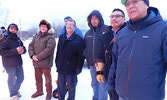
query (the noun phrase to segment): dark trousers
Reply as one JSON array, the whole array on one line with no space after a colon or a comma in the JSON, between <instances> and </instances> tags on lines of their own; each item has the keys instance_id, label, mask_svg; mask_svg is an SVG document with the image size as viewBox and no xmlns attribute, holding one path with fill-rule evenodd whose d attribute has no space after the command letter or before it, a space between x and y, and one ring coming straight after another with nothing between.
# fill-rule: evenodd
<instances>
[{"instance_id":1,"label":"dark trousers","mask_svg":"<svg viewBox=\"0 0 167 100\"><path fill-rule=\"evenodd\" d=\"M10 94L10 98L11 97L18 94L18 90L19 90L22 83L24 79L24 75L23 68L22 66L17 66L19 67L7 68L6 67L6 71L8 75L8 86Z\"/></svg>"},{"instance_id":2,"label":"dark trousers","mask_svg":"<svg viewBox=\"0 0 167 100\"><path fill-rule=\"evenodd\" d=\"M64 100L65 98L65 89L66 85L65 87L66 81L68 84L68 91L69 95L67 100L75 100L75 91L77 80L77 74L70 75L66 75L58 73L58 93L59 95L58 100Z\"/></svg>"},{"instance_id":3,"label":"dark trousers","mask_svg":"<svg viewBox=\"0 0 167 100\"><path fill-rule=\"evenodd\" d=\"M36 84L36 88L38 93L43 93L43 80L42 76L44 73L45 78L45 82L46 92L49 94L53 93L52 92L52 85L51 72L51 68L46 68L38 67L34 67L35 71L35 76Z\"/></svg>"}]
</instances>

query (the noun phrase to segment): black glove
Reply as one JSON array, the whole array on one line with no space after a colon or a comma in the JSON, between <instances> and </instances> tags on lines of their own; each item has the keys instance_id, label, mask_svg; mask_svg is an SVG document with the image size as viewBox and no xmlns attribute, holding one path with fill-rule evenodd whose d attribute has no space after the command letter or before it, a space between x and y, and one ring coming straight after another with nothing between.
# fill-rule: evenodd
<instances>
[{"instance_id":1,"label":"black glove","mask_svg":"<svg viewBox=\"0 0 167 100\"><path fill-rule=\"evenodd\" d=\"M110 99L111 100L119 100L119 97L115 90L111 90L109 89L108 91Z\"/></svg>"}]
</instances>

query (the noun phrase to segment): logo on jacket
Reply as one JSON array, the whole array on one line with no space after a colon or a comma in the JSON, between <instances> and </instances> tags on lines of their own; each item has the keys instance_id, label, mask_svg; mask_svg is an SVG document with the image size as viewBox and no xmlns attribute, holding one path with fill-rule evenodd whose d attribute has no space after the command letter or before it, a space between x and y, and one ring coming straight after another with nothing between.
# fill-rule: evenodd
<instances>
[{"instance_id":1,"label":"logo on jacket","mask_svg":"<svg viewBox=\"0 0 167 100\"><path fill-rule=\"evenodd\" d=\"M145 39L149 38L149 36L141 36Z\"/></svg>"},{"instance_id":2,"label":"logo on jacket","mask_svg":"<svg viewBox=\"0 0 167 100\"><path fill-rule=\"evenodd\" d=\"M102 31L102 34L105 34L105 31Z\"/></svg>"}]
</instances>

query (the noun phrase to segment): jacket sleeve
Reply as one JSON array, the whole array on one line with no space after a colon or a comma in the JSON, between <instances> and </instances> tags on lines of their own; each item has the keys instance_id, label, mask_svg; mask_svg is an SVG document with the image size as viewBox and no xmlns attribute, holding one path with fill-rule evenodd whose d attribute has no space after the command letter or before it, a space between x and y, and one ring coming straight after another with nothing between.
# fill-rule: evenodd
<instances>
[{"instance_id":1,"label":"jacket sleeve","mask_svg":"<svg viewBox=\"0 0 167 100\"><path fill-rule=\"evenodd\" d=\"M83 39L80 43L80 47L78 49L78 56L77 69L77 74L79 74L82 70L83 65L84 63L84 59L83 52L85 48L85 44Z\"/></svg>"},{"instance_id":2,"label":"jacket sleeve","mask_svg":"<svg viewBox=\"0 0 167 100\"><path fill-rule=\"evenodd\" d=\"M55 60L56 66L57 68L57 64L59 51L60 41L59 43L61 36L58 41L57 49L56 54Z\"/></svg>"},{"instance_id":3,"label":"jacket sleeve","mask_svg":"<svg viewBox=\"0 0 167 100\"><path fill-rule=\"evenodd\" d=\"M8 56L19 55L16 49L17 48L12 49L8 49L6 45L6 43L2 45L0 45L0 55L3 56Z\"/></svg>"},{"instance_id":4,"label":"jacket sleeve","mask_svg":"<svg viewBox=\"0 0 167 100\"><path fill-rule=\"evenodd\" d=\"M33 39L29 45L28 50L28 52L31 59L33 55L35 55L34 47L35 37L34 35Z\"/></svg>"},{"instance_id":5,"label":"jacket sleeve","mask_svg":"<svg viewBox=\"0 0 167 100\"><path fill-rule=\"evenodd\" d=\"M95 62L100 62L105 63L105 57L104 56L105 52L105 48L103 47L104 43L104 39L105 35L102 35L102 36L96 39L95 44L95 51L94 55L95 59Z\"/></svg>"},{"instance_id":6,"label":"jacket sleeve","mask_svg":"<svg viewBox=\"0 0 167 100\"><path fill-rule=\"evenodd\" d=\"M55 46L56 43L55 40L54 36L52 36L48 39L47 43L46 48L38 54L36 55L39 61L40 60L41 60L49 56L53 53Z\"/></svg>"},{"instance_id":7,"label":"jacket sleeve","mask_svg":"<svg viewBox=\"0 0 167 100\"><path fill-rule=\"evenodd\" d=\"M19 37L18 41L19 39L19 44L24 50L23 54L27 53L26 52L26 49L23 43L20 39Z\"/></svg>"},{"instance_id":8,"label":"jacket sleeve","mask_svg":"<svg viewBox=\"0 0 167 100\"><path fill-rule=\"evenodd\" d=\"M166 69L167 67L167 32L166 34L163 41L163 57Z\"/></svg>"},{"instance_id":9,"label":"jacket sleeve","mask_svg":"<svg viewBox=\"0 0 167 100\"><path fill-rule=\"evenodd\" d=\"M109 71L108 82L108 89L111 90L115 90L115 85L116 71L117 66L118 54L118 49L117 44L115 41L112 51L112 64Z\"/></svg>"}]
</instances>

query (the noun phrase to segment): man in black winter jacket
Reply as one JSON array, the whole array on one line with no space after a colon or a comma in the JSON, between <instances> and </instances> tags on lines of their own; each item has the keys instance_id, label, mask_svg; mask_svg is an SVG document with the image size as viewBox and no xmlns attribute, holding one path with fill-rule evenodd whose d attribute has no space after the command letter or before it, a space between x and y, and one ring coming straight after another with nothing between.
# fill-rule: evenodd
<instances>
[{"instance_id":1,"label":"man in black winter jacket","mask_svg":"<svg viewBox=\"0 0 167 100\"><path fill-rule=\"evenodd\" d=\"M59 100L64 100L65 96L65 87L66 81L68 84L68 91L69 93L68 100L75 100L75 89L77 81L77 74L79 74L81 72L84 61L83 55L83 51L85 46L84 44L84 40L78 35L74 32L75 28L76 28L76 24L74 20L68 20L67 24L66 25L66 32L60 36L57 49L56 60L55 59L58 75L58 91L59 97L58 95Z\"/></svg>"},{"instance_id":2,"label":"man in black winter jacket","mask_svg":"<svg viewBox=\"0 0 167 100\"><path fill-rule=\"evenodd\" d=\"M23 64L21 55L25 53L26 52L26 48L24 46L22 42L16 34L18 31L18 26L15 24L10 24L6 33L4 33L4 38L1 40L0 45L0 54L2 57L3 67L5 68L8 75L8 84L11 100L18 100L18 95L17 95L20 88L22 81L23 83L24 78L24 74L22 64Z\"/></svg>"},{"instance_id":3,"label":"man in black winter jacket","mask_svg":"<svg viewBox=\"0 0 167 100\"><path fill-rule=\"evenodd\" d=\"M106 72L103 72L104 62L104 55L102 56L98 54L102 51L98 52L98 49L102 49L99 41L102 41L102 38L104 34L108 34L109 30L108 26L104 25L104 21L101 14L98 10L93 10L87 18L88 24L90 28L86 33L84 39L86 44L86 48L84 52L84 55L87 61L88 65L88 66L90 69L91 76L92 80L91 85L93 89L93 100L107 100L108 95L107 90L107 83L106 79L103 78L103 74ZM97 75L97 80L96 78Z\"/></svg>"}]
</instances>

